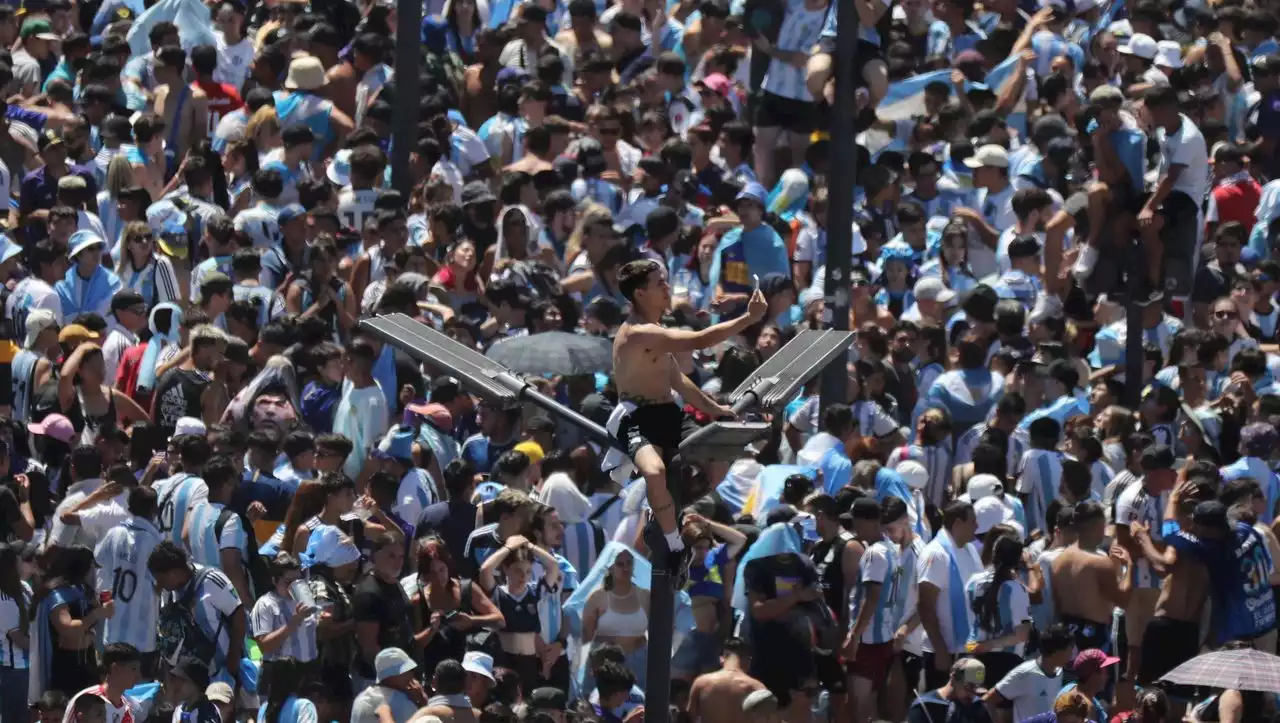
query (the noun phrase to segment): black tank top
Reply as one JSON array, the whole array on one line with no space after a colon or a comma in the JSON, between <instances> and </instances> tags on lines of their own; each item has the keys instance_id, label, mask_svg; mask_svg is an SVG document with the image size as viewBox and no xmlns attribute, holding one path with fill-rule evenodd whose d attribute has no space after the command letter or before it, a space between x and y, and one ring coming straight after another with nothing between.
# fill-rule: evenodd
<instances>
[{"instance_id":1,"label":"black tank top","mask_svg":"<svg viewBox=\"0 0 1280 723\"><path fill-rule=\"evenodd\" d=\"M814 563L820 585L827 605L839 618L843 629L848 610L847 602L844 598L845 584L842 562L843 552L847 545L855 539L848 531L842 531L829 542L820 541L812 547L811 558Z\"/></svg>"},{"instance_id":2,"label":"black tank top","mask_svg":"<svg viewBox=\"0 0 1280 723\"><path fill-rule=\"evenodd\" d=\"M172 435L178 420L185 416L202 418L201 396L211 381L206 373L191 369L177 368L166 372L157 385L155 396L155 423L168 435Z\"/></svg>"}]
</instances>

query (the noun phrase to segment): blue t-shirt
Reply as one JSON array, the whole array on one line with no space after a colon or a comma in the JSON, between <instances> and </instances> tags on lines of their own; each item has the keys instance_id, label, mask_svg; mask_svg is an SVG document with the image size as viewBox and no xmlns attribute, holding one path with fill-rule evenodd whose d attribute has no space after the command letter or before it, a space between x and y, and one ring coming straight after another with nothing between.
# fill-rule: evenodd
<instances>
[{"instance_id":1,"label":"blue t-shirt","mask_svg":"<svg viewBox=\"0 0 1280 723\"><path fill-rule=\"evenodd\" d=\"M319 434L332 432L334 415L341 398L341 385L328 385L313 381L306 385L300 403L302 418L315 432Z\"/></svg>"},{"instance_id":2,"label":"blue t-shirt","mask_svg":"<svg viewBox=\"0 0 1280 723\"><path fill-rule=\"evenodd\" d=\"M1181 554L1190 554L1205 565L1209 575L1213 599L1212 612L1214 633L1218 644L1233 640L1245 640L1257 637L1273 629L1276 621L1275 601L1270 582L1272 561L1264 540L1252 526L1242 522L1235 522L1232 535L1220 540L1205 540L1180 530L1175 521L1165 523L1164 540Z\"/></svg>"}]
</instances>

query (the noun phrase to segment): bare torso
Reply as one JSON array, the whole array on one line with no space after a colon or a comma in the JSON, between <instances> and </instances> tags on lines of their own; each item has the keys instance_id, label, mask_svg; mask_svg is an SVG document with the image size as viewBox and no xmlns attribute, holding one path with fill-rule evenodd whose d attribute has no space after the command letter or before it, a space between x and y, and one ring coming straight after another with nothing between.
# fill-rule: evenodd
<instances>
[{"instance_id":1,"label":"bare torso","mask_svg":"<svg viewBox=\"0 0 1280 723\"><path fill-rule=\"evenodd\" d=\"M646 403L673 402L674 396L671 387L671 371L674 360L669 353L646 347L633 332L639 325L628 321L621 326L615 339L613 352L614 374L620 399Z\"/></svg>"},{"instance_id":2,"label":"bare torso","mask_svg":"<svg viewBox=\"0 0 1280 723\"><path fill-rule=\"evenodd\" d=\"M694 681L690 695L691 701L696 700L697 716L693 723L740 723L744 717L743 702L751 693L765 688L764 684L739 670L722 670L700 676Z\"/></svg>"},{"instance_id":3,"label":"bare torso","mask_svg":"<svg viewBox=\"0 0 1280 723\"><path fill-rule=\"evenodd\" d=\"M1170 573L1163 578L1159 597L1155 610L1155 616L1186 622L1199 622L1206 602L1209 585L1207 570L1203 564L1185 557L1181 557Z\"/></svg>"},{"instance_id":4,"label":"bare torso","mask_svg":"<svg viewBox=\"0 0 1280 723\"><path fill-rule=\"evenodd\" d=\"M1112 615L1113 602L1105 598L1100 589L1100 582L1105 576L1114 576L1112 564L1106 555L1082 550L1074 545L1067 548L1054 560L1051 570L1055 608L1061 615L1072 616L1105 625L1109 625ZM1070 595L1064 595L1064 591L1071 591Z\"/></svg>"}]
</instances>

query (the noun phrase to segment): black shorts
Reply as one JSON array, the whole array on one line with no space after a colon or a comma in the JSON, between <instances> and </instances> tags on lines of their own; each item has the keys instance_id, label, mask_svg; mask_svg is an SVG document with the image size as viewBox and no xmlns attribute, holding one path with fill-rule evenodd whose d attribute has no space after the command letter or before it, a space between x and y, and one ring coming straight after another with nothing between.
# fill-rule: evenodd
<instances>
[{"instance_id":1,"label":"black shorts","mask_svg":"<svg viewBox=\"0 0 1280 723\"><path fill-rule=\"evenodd\" d=\"M1141 649L1141 662L1138 682L1145 685L1153 683L1179 665L1199 655L1200 631L1198 622L1175 620L1163 617L1153 617L1148 623L1144 633Z\"/></svg>"},{"instance_id":2,"label":"black shorts","mask_svg":"<svg viewBox=\"0 0 1280 723\"><path fill-rule=\"evenodd\" d=\"M1200 222L1200 205L1184 193L1173 191L1165 198L1158 211L1164 220L1160 235L1164 245L1164 291L1166 296L1183 297L1191 295Z\"/></svg>"},{"instance_id":3,"label":"black shorts","mask_svg":"<svg viewBox=\"0 0 1280 723\"><path fill-rule=\"evenodd\" d=\"M667 464L675 457L684 438L697 431L698 426L693 418L674 402L640 405L624 416L620 422L615 436L626 448L628 453L633 459L644 446L655 446Z\"/></svg>"},{"instance_id":4,"label":"black shorts","mask_svg":"<svg viewBox=\"0 0 1280 723\"><path fill-rule=\"evenodd\" d=\"M817 119L817 108L814 102L793 99L762 91L760 95L755 116L755 125L759 128L780 128L795 133L807 135L814 130Z\"/></svg>"},{"instance_id":5,"label":"black shorts","mask_svg":"<svg viewBox=\"0 0 1280 723\"><path fill-rule=\"evenodd\" d=\"M1105 651L1110 651L1110 623L1101 623L1069 615L1060 615L1060 622L1067 626L1076 643L1078 650L1083 650L1095 648Z\"/></svg>"},{"instance_id":6,"label":"black shorts","mask_svg":"<svg viewBox=\"0 0 1280 723\"><path fill-rule=\"evenodd\" d=\"M985 665L985 685L989 688L993 688L1014 668L1023 662L1023 658L1015 653L1003 651L993 651L976 655L977 659Z\"/></svg>"}]
</instances>

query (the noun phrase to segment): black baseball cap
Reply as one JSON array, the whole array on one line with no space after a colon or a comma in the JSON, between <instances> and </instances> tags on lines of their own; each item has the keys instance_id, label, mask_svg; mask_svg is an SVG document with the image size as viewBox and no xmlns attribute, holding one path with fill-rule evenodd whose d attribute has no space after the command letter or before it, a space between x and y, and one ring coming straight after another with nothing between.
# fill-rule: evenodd
<instances>
[{"instance_id":1,"label":"black baseball cap","mask_svg":"<svg viewBox=\"0 0 1280 723\"><path fill-rule=\"evenodd\" d=\"M565 692L557 688L549 686L535 688L530 694L529 709L565 710L568 700Z\"/></svg>"}]
</instances>

